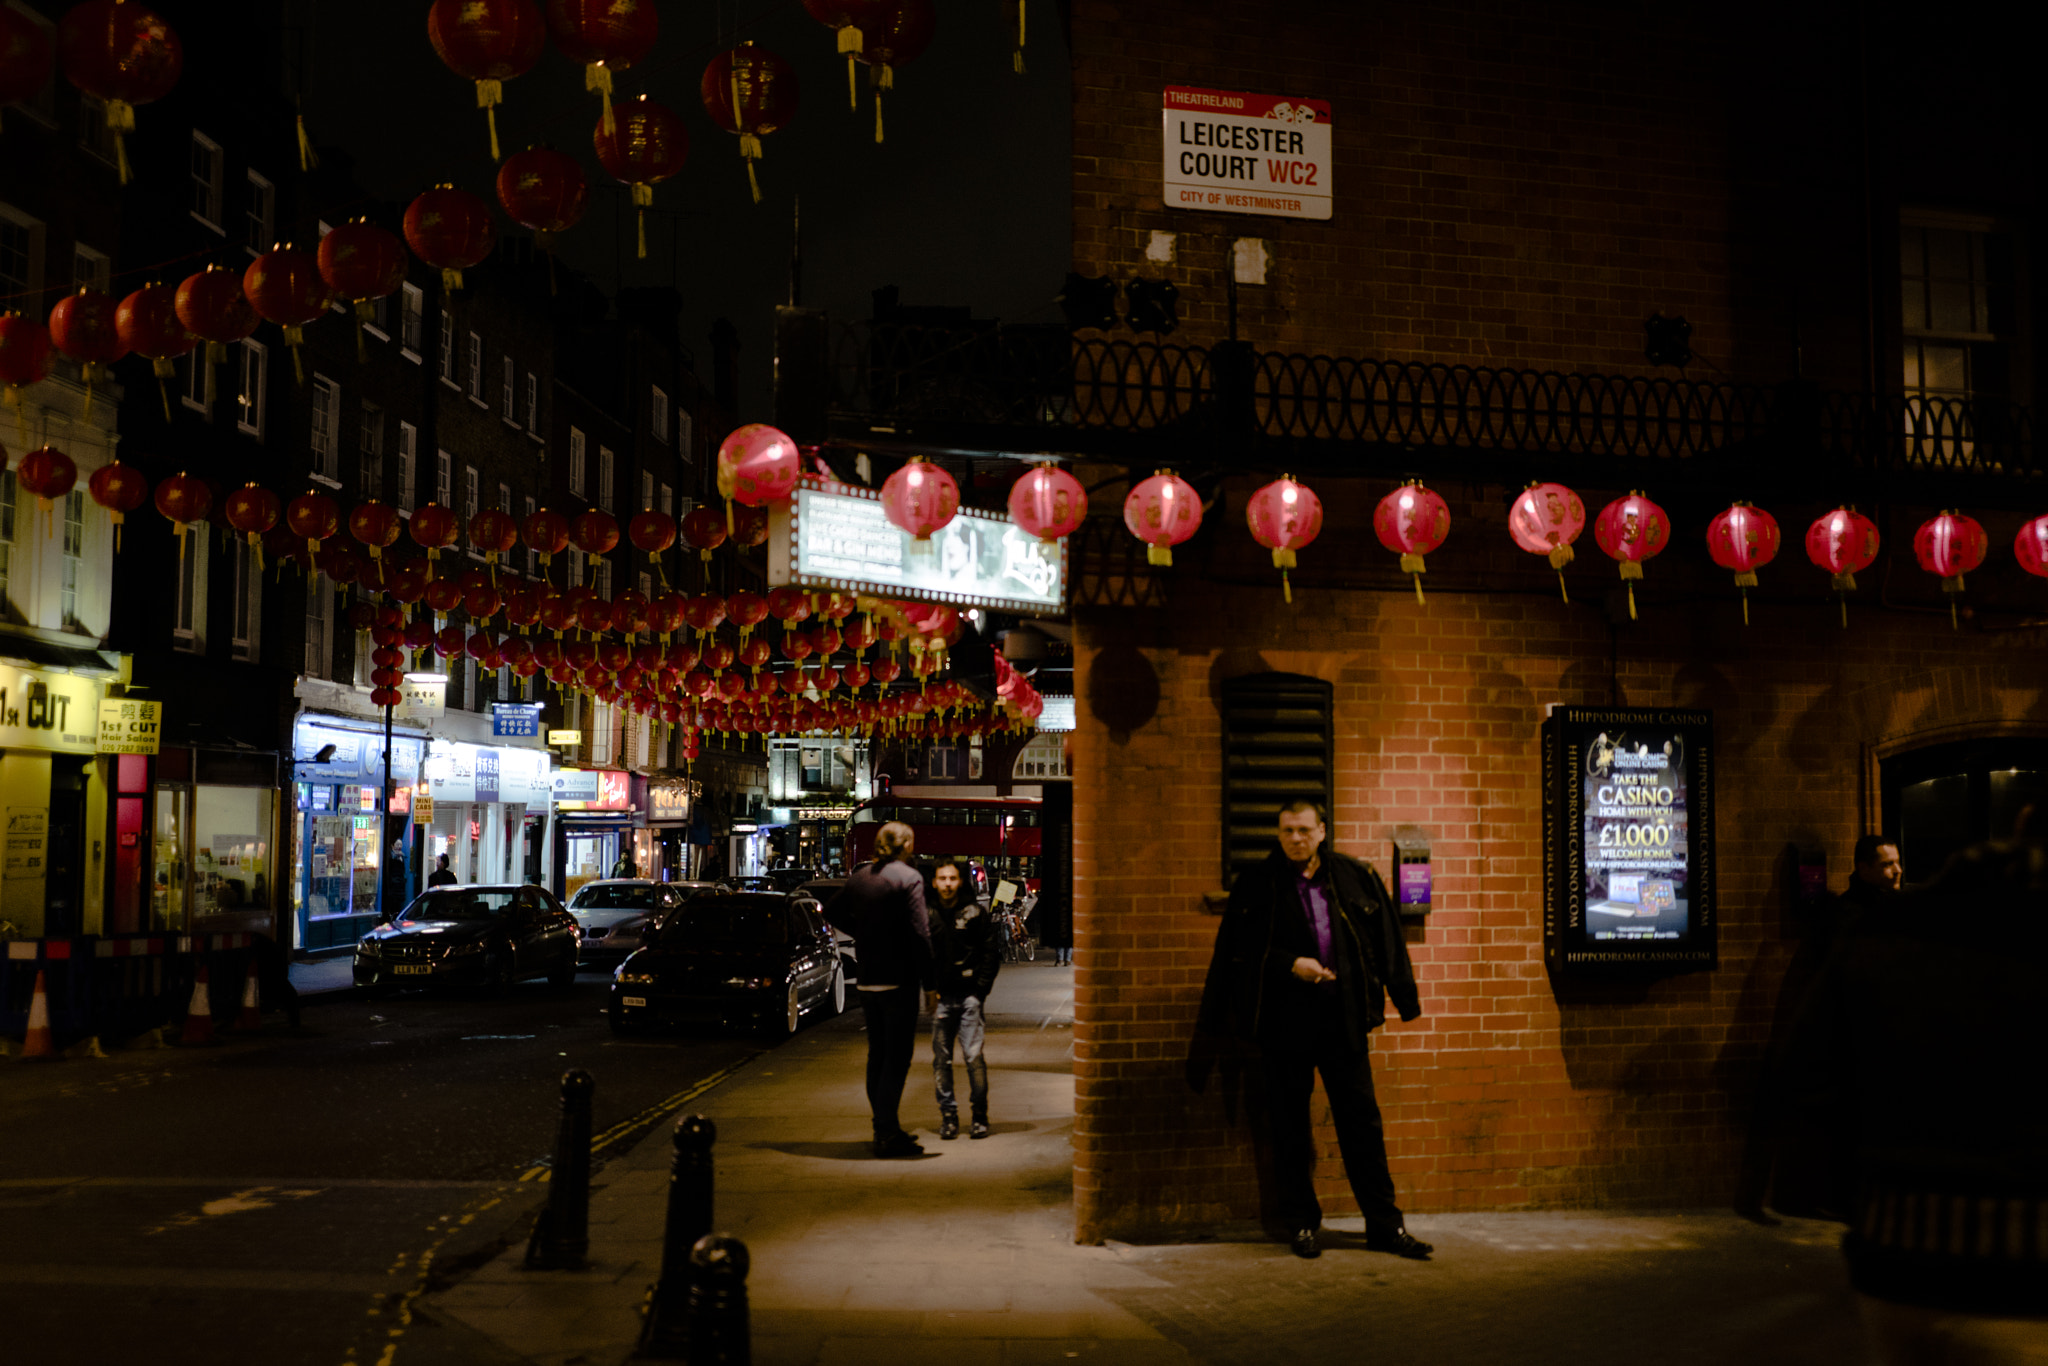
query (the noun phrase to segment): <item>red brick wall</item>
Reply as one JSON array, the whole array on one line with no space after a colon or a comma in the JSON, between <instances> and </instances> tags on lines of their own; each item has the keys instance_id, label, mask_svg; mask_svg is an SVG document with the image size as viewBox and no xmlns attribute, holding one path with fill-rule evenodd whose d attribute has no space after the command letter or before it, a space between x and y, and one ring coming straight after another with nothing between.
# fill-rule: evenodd
<instances>
[{"instance_id":1,"label":"red brick wall","mask_svg":"<svg viewBox=\"0 0 2048 1366\"><path fill-rule=\"evenodd\" d=\"M1218 1088L1192 1096L1181 1067L1217 922L1202 897L1221 886L1221 680L1268 669L1311 674L1333 683L1339 780L1332 834L1338 848L1387 866L1392 826L1417 822L1434 836L1435 912L1410 936L1425 1015L1376 1035L1376 1070L1401 1200L1408 1210L1726 1203L1732 1195L1749 1095L1789 953L1788 844L1826 847L1832 886L1843 885L1850 843L1865 827L1878 751L2003 728L2048 735L2048 631L1953 631L1933 582L1908 563L1872 570L1842 632L1824 577L1794 550L1770 568L1744 628L1733 588L1683 526L1670 553L1650 564L1636 623L1628 622L1613 565L1591 547L1568 571L1573 602L1564 604L1546 564L1511 547L1498 501L1453 500L1453 538L1431 560L1426 607L1392 573L1363 525L1381 489L1360 482L1322 488L1331 524L1303 557L1291 609L1242 528L1242 487L1215 505L1203 535L1176 554L1172 606L1160 613L1093 612L1078 617L1075 854L1077 953L1076 1233L1085 1241L1257 1216L1258 1202L1246 1123L1227 1119ZM1717 820L1721 968L1636 987L1554 988L1542 965L1538 726L1549 702L1711 707L1721 754ZM1104 651L1139 654L1160 680L1156 715L1125 735L1093 721L1090 700ZM2037 586L2008 563L1971 578L1977 600L2019 602ZM1322 1190L1333 1214L1353 1207L1326 1127ZM1894 545L1925 513L1903 508L1885 524ZM1798 528L1822 509L1779 509ZM2011 514L1992 526L1994 543L2009 542Z\"/></svg>"}]
</instances>

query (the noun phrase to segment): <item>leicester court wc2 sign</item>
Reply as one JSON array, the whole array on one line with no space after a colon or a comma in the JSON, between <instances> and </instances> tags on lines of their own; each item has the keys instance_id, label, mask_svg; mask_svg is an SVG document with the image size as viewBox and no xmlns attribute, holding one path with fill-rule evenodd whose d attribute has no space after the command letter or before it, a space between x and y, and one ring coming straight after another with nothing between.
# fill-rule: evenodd
<instances>
[{"instance_id":1,"label":"leicester court wc2 sign","mask_svg":"<svg viewBox=\"0 0 2048 1366\"><path fill-rule=\"evenodd\" d=\"M1331 109L1328 101L1169 86L1163 91L1163 201L1166 207L1322 220L1331 219L1333 198Z\"/></svg>"}]
</instances>

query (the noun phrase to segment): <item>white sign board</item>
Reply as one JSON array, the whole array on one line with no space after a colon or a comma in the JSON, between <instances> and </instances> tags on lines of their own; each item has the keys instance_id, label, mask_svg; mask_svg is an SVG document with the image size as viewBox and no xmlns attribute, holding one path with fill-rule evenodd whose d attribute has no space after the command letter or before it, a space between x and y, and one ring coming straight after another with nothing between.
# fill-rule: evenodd
<instances>
[{"instance_id":1,"label":"white sign board","mask_svg":"<svg viewBox=\"0 0 2048 1366\"><path fill-rule=\"evenodd\" d=\"M102 699L99 705L99 728L97 752L103 754L153 755L158 754L163 703L126 698Z\"/></svg>"},{"instance_id":2,"label":"white sign board","mask_svg":"<svg viewBox=\"0 0 2048 1366\"><path fill-rule=\"evenodd\" d=\"M437 719L444 715L448 680L446 676L407 675L401 686L401 700L395 713L398 719L423 720Z\"/></svg>"},{"instance_id":3,"label":"white sign board","mask_svg":"<svg viewBox=\"0 0 2048 1366\"><path fill-rule=\"evenodd\" d=\"M1331 108L1327 101L1185 87L1164 89L1163 200L1165 207L1321 220L1333 217Z\"/></svg>"},{"instance_id":4,"label":"white sign board","mask_svg":"<svg viewBox=\"0 0 2048 1366\"><path fill-rule=\"evenodd\" d=\"M966 606L983 606L1029 615L1056 615L1065 612L1066 542L1047 547L1005 517L965 509L921 546L887 519L877 495L870 491L805 479L788 502L770 508L769 581L772 586L795 584Z\"/></svg>"}]
</instances>

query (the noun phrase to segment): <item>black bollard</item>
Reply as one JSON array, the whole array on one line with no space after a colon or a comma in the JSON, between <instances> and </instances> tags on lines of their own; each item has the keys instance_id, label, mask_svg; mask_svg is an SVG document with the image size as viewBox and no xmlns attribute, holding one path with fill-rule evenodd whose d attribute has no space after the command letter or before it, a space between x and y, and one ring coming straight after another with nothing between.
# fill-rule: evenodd
<instances>
[{"instance_id":1,"label":"black bollard","mask_svg":"<svg viewBox=\"0 0 2048 1366\"><path fill-rule=\"evenodd\" d=\"M694 1115L678 1120L673 1133L673 1160L667 1201L663 1257L658 1283L650 1289L648 1309L641 1340L640 1355L660 1359L682 1359L688 1351L686 1326L692 1247L712 1229L714 1180L712 1149L716 1136L716 1125L706 1116Z\"/></svg>"},{"instance_id":2,"label":"black bollard","mask_svg":"<svg viewBox=\"0 0 2048 1366\"><path fill-rule=\"evenodd\" d=\"M561 1082L561 1121L550 1179L549 1198L529 1242L525 1265L530 1269L581 1269L587 1265L590 1167L594 1081L588 1072L579 1068L565 1072Z\"/></svg>"},{"instance_id":3,"label":"black bollard","mask_svg":"<svg viewBox=\"0 0 2048 1366\"><path fill-rule=\"evenodd\" d=\"M694 1366L750 1366L751 1354L749 1315L746 1280L751 1258L743 1241L729 1235L715 1234L701 1238L692 1251L688 1317L689 1362Z\"/></svg>"}]
</instances>

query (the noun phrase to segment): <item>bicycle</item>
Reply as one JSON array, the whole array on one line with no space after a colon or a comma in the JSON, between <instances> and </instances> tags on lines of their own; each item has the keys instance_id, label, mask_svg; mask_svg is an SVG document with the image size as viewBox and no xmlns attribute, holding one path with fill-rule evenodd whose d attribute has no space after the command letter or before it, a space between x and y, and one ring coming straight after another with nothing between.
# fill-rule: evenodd
<instances>
[{"instance_id":1,"label":"bicycle","mask_svg":"<svg viewBox=\"0 0 2048 1366\"><path fill-rule=\"evenodd\" d=\"M998 921L1003 937L1003 961L1014 962L1034 962L1037 945L1024 919L1012 911L999 912Z\"/></svg>"}]
</instances>

